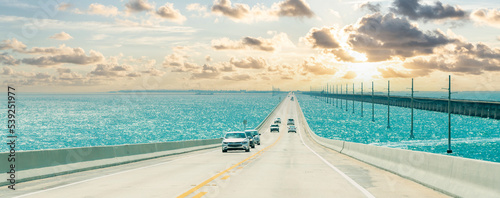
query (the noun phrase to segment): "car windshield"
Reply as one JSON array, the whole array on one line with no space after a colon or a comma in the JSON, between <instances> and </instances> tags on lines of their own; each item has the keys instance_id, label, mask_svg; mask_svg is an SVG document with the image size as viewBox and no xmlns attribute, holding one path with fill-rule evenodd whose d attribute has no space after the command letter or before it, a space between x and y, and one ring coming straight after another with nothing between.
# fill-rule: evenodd
<instances>
[{"instance_id":1,"label":"car windshield","mask_svg":"<svg viewBox=\"0 0 500 198\"><path fill-rule=\"evenodd\" d=\"M245 133L227 133L225 137L226 139L235 138L246 138L246 137Z\"/></svg>"},{"instance_id":2,"label":"car windshield","mask_svg":"<svg viewBox=\"0 0 500 198\"><path fill-rule=\"evenodd\" d=\"M258 135L258 131L253 131L252 134L254 135Z\"/></svg>"},{"instance_id":3,"label":"car windshield","mask_svg":"<svg viewBox=\"0 0 500 198\"><path fill-rule=\"evenodd\" d=\"M278 125L271 125L271 127L278 127Z\"/></svg>"},{"instance_id":4,"label":"car windshield","mask_svg":"<svg viewBox=\"0 0 500 198\"><path fill-rule=\"evenodd\" d=\"M250 131L246 132L244 133L249 137L252 135Z\"/></svg>"},{"instance_id":5,"label":"car windshield","mask_svg":"<svg viewBox=\"0 0 500 198\"><path fill-rule=\"evenodd\" d=\"M289 119L289 121L293 121L293 119Z\"/></svg>"}]
</instances>

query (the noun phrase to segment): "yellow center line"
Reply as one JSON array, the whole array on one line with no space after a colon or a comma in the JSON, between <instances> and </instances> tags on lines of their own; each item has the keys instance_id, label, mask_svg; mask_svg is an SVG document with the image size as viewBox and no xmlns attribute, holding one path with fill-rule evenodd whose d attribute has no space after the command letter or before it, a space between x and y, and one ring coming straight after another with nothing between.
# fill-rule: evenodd
<instances>
[{"instance_id":1,"label":"yellow center line","mask_svg":"<svg viewBox=\"0 0 500 198\"><path fill-rule=\"evenodd\" d=\"M196 186L177 197L178 198L184 198L191 194L202 187L206 185L217 178L233 169L238 166L247 161L253 157L261 153L275 145L280 139L282 135L280 135L276 141L272 144L256 153L240 162L221 172L208 179ZM203 196L205 194L200 195L200 193L199 192L196 196L201 195L199 196ZM206 192L201 192L201 193L205 193L206 195Z\"/></svg>"},{"instance_id":2,"label":"yellow center line","mask_svg":"<svg viewBox=\"0 0 500 198\"><path fill-rule=\"evenodd\" d=\"M192 197L195 198L200 198L209 192L201 192Z\"/></svg>"},{"instance_id":3,"label":"yellow center line","mask_svg":"<svg viewBox=\"0 0 500 198\"><path fill-rule=\"evenodd\" d=\"M221 179L225 180L229 178L231 176L228 175L221 178Z\"/></svg>"}]
</instances>

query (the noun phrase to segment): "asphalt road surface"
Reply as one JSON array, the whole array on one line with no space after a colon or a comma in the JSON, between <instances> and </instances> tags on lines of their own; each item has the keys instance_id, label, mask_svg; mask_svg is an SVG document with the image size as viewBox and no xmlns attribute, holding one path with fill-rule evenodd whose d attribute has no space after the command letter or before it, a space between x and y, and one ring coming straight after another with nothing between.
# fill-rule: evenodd
<instances>
[{"instance_id":1,"label":"asphalt road surface","mask_svg":"<svg viewBox=\"0 0 500 198\"><path fill-rule=\"evenodd\" d=\"M45 197L49 198L60 197L182 197L245 197L273 198L280 197L402 197L447 197L446 195L399 176L364 163L314 143L300 125L304 124L297 121L297 100L293 101L287 99L278 109L276 115L270 118L266 124L261 130L261 145L257 145L251 152L238 151L229 151L223 154L220 148L193 152L189 153L105 168L21 183L17 185L17 190L13 191L6 188L0 189L0 197ZM275 117L281 117L280 133L269 133L269 126ZM286 122L289 118L293 118L298 129L296 133L288 133Z\"/></svg>"}]
</instances>

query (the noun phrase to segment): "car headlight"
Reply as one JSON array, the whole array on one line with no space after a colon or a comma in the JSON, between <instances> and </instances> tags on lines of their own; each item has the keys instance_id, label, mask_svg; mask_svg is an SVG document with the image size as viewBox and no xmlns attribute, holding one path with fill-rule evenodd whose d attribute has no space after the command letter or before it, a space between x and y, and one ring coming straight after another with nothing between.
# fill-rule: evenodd
<instances>
[{"instance_id":1,"label":"car headlight","mask_svg":"<svg viewBox=\"0 0 500 198\"><path fill-rule=\"evenodd\" d=\"M241 143L246 144L248 143L248 141L244 141Z\"/></svg>"},{"instance_id":2,"label":"car headlight","mask_svg":"<svg viewBox=\"0 0 500 198\"><path fill-rule=\"evenodd\" d=\"M228 144L228 142L222 142L222 144Z\"/></svg>"}]
</instances>

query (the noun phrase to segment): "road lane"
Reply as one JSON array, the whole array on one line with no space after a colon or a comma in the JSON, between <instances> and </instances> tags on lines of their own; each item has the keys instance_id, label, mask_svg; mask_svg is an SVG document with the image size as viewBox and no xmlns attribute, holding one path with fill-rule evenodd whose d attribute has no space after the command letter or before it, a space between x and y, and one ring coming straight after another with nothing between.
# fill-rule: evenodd
<instances>
[{"instance_id":1,"label":"road lane","mask_svg":"<svg viewBox=\"0 0 500 198\"><path fill-rule=\"evenodd\" d=\"M269 126L261 128L262 137L261 144L247 153L243 151L229 151L223 154L219 148L175 156L171 156L101 169L71 174L27 182L19 184L19 188L14 192L3 189L0 190L0 197L12 197L16 195L21 195L21 197L175 197L205 180L236 164L249 157L270 145L277 140L278 136L269 135ZM217 182L212 184L207 190L213 190L213 187L217 187ZM229 174L237 173L242 168L238 167ZM281 116L282 111L278 108L276 116ZM252 161L240 164L243 166ZM279 107L283 109L283 105Z\"/></svg>"},{"instance_id":2,"label":"road lane","mask_svg":"<svg viewBox=\"0 0 500 198\"><path fill-rule=\"evenodd\" d=\"M4 197L29 193L33 193L22 197L177 197L186 193L186 197L369 197L370 193L376 197L447 197L440 193L409 180L361 162L315 143L303 129L303 123L299 122L297 100L293 101L287 100L277 110L276 115L272 116L259 132L262 133L262 144L257 146L248 153L241 151L230 151L226 153L222 153L220 148L144 161L96 170L66 175L23 183L19 184L20 188L15 194L8 194ZM281 117L280 133L269 133L269 124L277 117ZM286 124L288 118L294 118L299 133L287 133ZM0 190L1 198L6 191Z\"/></svg>"}]
</instances>

